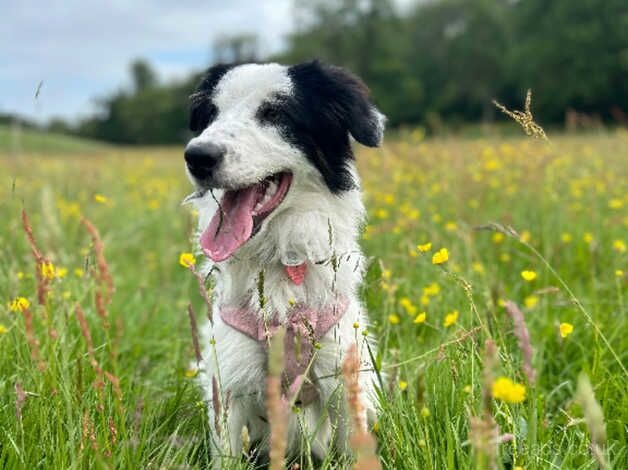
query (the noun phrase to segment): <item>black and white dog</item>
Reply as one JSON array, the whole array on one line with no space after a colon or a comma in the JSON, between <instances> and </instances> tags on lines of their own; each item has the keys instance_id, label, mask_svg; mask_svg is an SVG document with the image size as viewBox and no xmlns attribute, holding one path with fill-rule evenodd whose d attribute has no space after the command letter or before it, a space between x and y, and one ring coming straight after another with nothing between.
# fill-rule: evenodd
<instances>
[{"instance_id":1,"label":"black and white dog","mask_svg":"<svg viewBox=\"0 0 628 470\"><path fill-rule=\"evenodd\" d=\"M303 442L318 459L330 452L345 453L348 424L339 371L348 348L356 343L365 369L372 369L362 331L367 327L367 317L357 292L365 268L358 241L359 230L365 215L350 139L374 148L382 141L385 119L368 99L368 89L359 79L343 69L316 61L292 66L274 64L219 65L210 69L192 97L190 128L196 135L185 148L186 170L197 191L190 199L199 212L199 248L211 260L206 268L215 278L213 325L208 323L201 333L205 348L200 381L210 404L215 393L228 402L228 411L218 416L210 405L209 420L212 431L212 446L216 468L242 455L242 429L246 426L251 442L259 442L261 453L267 450L269 425L265 405L265 383L268 367L268 339L280 328L286 328L284 378L287 395L297 390L300 412L289 414L288 451L292 456L304 450ZM375 411L373 372L360 374L361 400L365 415Z\"/></svg>"}]
</instances>

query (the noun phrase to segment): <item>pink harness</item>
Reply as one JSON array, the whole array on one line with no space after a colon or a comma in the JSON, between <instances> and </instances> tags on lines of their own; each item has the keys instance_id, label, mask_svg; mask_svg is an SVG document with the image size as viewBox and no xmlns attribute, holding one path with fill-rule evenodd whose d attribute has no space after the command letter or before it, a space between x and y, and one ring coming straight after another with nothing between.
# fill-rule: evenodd
<instances>
[{"instance_id":1,"label":"pink harness","mask_svg":"<svg viewBox=\"0 0 628 470\"><path fill-rule=\"evenodd\" d=\"M347 300L342 298L318 311L299 303L290 308L287 314L284 348L285 353L283 378L284 390L295 391L304 378L305 371L313 355L314 346L333 326L337 324L346 311L348 304ZM263 343L266 348L268 341L282 325L275 317L271 320L265 322L258 312L251 309L222 306L219 311L222 320L230 326L255 340ZM298 399L302 405L308 404L318 396L313 383L305 381L301 386L300 393Z\"/></svg>"}]
</instances>

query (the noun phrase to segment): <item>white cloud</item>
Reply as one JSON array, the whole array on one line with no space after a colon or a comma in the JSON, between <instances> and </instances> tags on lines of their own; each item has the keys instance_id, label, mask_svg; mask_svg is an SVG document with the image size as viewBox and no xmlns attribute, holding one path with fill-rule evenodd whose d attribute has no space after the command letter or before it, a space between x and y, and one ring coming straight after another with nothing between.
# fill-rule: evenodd
<instances>
[{"instance_id":1,"label":"white cloud","mask_svg":"<svg viewBox=\"0 0 628 470\"><path fill-rule=\"evenodd\" d=\"M259 35L263 52L272 52L281 48L283 35L289 31L291 23L291 0L233 0L229 2L212 0L201 2L188 0L168 1L161 0L105 1L56 0L48 2L32 0L4 0L3 5L3 20L0 27L0 112L15 112L41 120L57 115L73 118L93 111L92 98L104 95L128 82L128 63L136 57L145 57L152 63L163 78L181 77L191 70L205 67L209 64L212 39L220 35L254 31ZM34 96L37 85L42 79L44 83L39 101L35 102Z\"/></svg>"}]
</instances>

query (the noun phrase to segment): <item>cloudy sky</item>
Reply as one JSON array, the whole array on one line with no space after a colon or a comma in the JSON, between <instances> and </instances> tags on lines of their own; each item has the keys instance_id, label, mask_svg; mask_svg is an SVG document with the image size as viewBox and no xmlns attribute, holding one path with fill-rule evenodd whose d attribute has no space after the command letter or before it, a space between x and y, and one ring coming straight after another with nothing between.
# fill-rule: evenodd
<instances>
[{"instance_id":1,"label":"cloudy sky","mask_svg":"<svg viewBox=\"0 0 628 470\"><path fill-rule=\"evenodd\" d=\"M290 30L293 18L293 0L48 0L0 0L0 8L3 18L0 22L0 112L12 112L42 121L54 116L62 116L73 120L94 110L93 98L104 95L128 84L128 63L139 56L148 59L159 73L161 79L168 80L183 76L191 70L204 68L209 64L212 39L220 35L254 31L260 36L262 53L274 52L281 48L284 35ZM41 80L43 84L37 100L34 95Z\"/></svg>"}]
</instances>

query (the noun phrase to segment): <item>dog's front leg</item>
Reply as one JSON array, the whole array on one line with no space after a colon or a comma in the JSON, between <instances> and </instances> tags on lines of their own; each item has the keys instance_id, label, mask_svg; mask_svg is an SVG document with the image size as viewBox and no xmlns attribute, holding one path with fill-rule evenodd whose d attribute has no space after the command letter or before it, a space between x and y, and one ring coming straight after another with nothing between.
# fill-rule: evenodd
<instances>
[{"instance_id":1,"label":"dog's front leg","mask_svg":"<svg viewBox=\"0 0 628 470\"><path fill-rule=\"evenodd\" d=\"M265 414L264 402L265 370L266 355L261 344L227 325L223 321L215 308L213 326L207 323L202 331L201 340L207 345L203 353L203 367L199 379L204 390L207 403L211 433L211 447L213 468L231 468L234 462L242 460L249 449L243 449L242 435L245 425L251 444L261 440L267 433L266 424L263 418Z\"/></svg>"}]
</instances>

